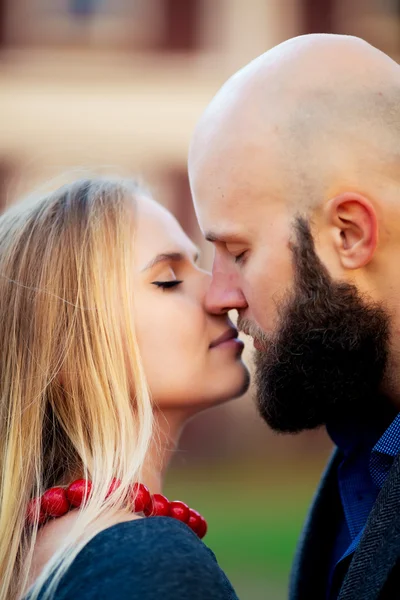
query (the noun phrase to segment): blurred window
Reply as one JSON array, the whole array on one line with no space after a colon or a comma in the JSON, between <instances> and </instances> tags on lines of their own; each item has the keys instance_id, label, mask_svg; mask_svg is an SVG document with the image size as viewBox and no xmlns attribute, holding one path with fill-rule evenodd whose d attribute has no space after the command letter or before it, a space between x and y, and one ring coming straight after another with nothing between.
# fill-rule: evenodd
<instances>
[{"instance_id":1,"label":"blurred window","mask_svg":"<svg viewBox=\"0 0 400 600\"><path fill-rule=\"evenodd\" d=\"M400 0L353 0L350 2L347 0L336 0L335 4L336 24L336 31L346 34L355 35L363 38L376 47L398 60L400 52Z\"/></svg>"},{"instance_id":2,"label":"blurred window","mask_svg":"<svg viewBox=\"0 0 400 600\"><path fill-rule=\"evenodd\" d=\"M202 25L200 10L204 0L0 0L0 19L3 6L5 14L3 21L5 28L5 40L9 45L30 46L44 46L96 49L124 49L136 51L189 52L197 50L199 37L198 30Z\"/></svg>"},{"instance_id":3,"label":"blurred window","mask_svg":"<svg viewBox=\"0 0 400 600\"><path fill-rule=\"evenodd\" d=\"M333 33L333 16L334 0L301 0L302 9L303 25L302 29L304 33Z\"/></svg>"},{"instance_id":4,"label":"blurred window","mask_svg":"<svg viewBox=\"0 0 400 600\"><path fill-rule=\"evenodd\" d=\"M96 11L99 7L99 0L69 0L69 9L72 15L79 17L88 17L93 16Z\"/></svg>"},{"instance_id":5,"label":"blurred window","mask_svg":"<svg viewBox=\"0 0 400 600\"><path fill-rule=\"evenodd\" d=\"M180 168L176 166L168 169L164 174L164 181L170 192L173 199L173 206L169 206L189 237L193 238L197 243L200 233L191 198L191 194L187 171L185 167Z\"/></svg>"},{"instance_id":6,"label":"blurred window","mask_svg":"<svg viewBox=\"0 0 400 600\"><path fill-rule=\"evenodd\" d=\"M4 211L6 207L9 203L9 186L11 182L16 171L16 165L10 161L7 157L0 156L0 214Z\"/></svg>"},{"instance_id":7,"label":"blurred window","mask_svg":"<svg viewBox=\"0 0 400 600\"><path fill-rule=\"evenodd\" d=\"M201 13L200 15L201 4L200 0L163 0L163 7L164 19L162 35L160 45L162 50L177 51L184 51L188 52L197 50L199 42L198 30L201 25Z\"/></svg>"},{"instance_id":8,"label":"blurred window","mask_svg":"<svg viewBox=\"0 0 400 600\"><path fill-rule=\"evenodd\" d=\"M6 43L6 0L0 0L0 48L2 48Z\"/></svg>"}]
</instances>

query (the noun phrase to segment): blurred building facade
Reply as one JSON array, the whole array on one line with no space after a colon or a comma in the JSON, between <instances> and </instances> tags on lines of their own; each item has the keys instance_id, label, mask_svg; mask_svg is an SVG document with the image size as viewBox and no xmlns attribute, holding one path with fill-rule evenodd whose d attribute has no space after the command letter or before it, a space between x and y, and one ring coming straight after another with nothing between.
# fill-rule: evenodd
<instances>
[{"instance_id":1,"label":"blurred building facade","mask_svg":"<svg viewBox=\"0 0 400 600\"><path fill-rule=\"evenodd\" d=\"M197 119L220 85L236 70L258 55L281 41L298 34L312 32L336 32L358 34L394 57L400 52L399 20L400 0L232 0L0 0L0 106L1 126L0 147L1 203L8 201L4 188L12 177L15 191L7 191L12 196L70 166L116 166L129 173L140 173L161 190L161 200L171 207L191 234L198 237L191 209L186 174L188 141Z\"/></svg>"},{"instance_id":2,"label":"blurred building facade","mask_svg":"<svg viewBox=\"0 0 400 600\"><path fill-rule=\"evenodd\" d=\"M188 143L198 117L220 86L233 72L264 51L286 39L302 33L319 32L351 33L363 37L395 58L400 52L399 20L400 0L221 0L0 0L0 203L3 207L41 182L73 166L102 167L107 171L141 175L153 188L155 196L175 213L188 233L203 246L208 263L212 252L202 242L194 217L186 173ZM208 433L207 451L212 453L216 443L221 450L242 452L250 440L255 444L268 443L270 434L258 422L252 403L247 399L231 408L218 410L188 430L186 443L204 455L204 431ZM278 443L278 452L308 452L309 438L293 439ZM224 439L213 433L222 418L228 418ZM326 440L313 433L313 449L326 446Z\"/></svg>"}]
</instances>

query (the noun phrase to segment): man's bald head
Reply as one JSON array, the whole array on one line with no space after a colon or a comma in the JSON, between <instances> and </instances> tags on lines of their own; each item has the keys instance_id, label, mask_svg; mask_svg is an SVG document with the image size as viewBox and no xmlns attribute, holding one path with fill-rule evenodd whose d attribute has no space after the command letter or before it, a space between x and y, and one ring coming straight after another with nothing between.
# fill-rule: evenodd
<instances>
[{"instance_id":1,"label":"man's bald head","mask_svg":"<svg viewBox=\"0 0 400 600\"><path fill-rule=\"evenodd\" d=\"M253 336L259 353L257 367L261 412L277 428L294 430L315 426L343 410L350 410L350 405L335 405L344 388L350 391L356 410L365 405L366 395L384 391L400 406L400 281L398 274L400 255L400 68L394 61L365 42L352 36L312 35L292 39L267 52L239 71L221 88L200 119L191 144L189 156L189 176L198 220L204 233L215 245L213 276L206 302L209 311L218 314L237 308L240 328Z\"/></svg>"},{"instance_id":2,"label":"man's bald head","mask_svg":"<svg viewBox=\"0 0 400 600\"><path fill-rule=\"evenodd\" d=\"M196 169L205 162L219 170L222 155L229 158L229 152L235 153L245 169L247 160L252 162L255 152L260 156L264 151L268 160L271 149L282 172L282 180L296 205L321 200L323 193L343 180L356 185L361 177L380 171L398 178L400 126L400 68L393 60L361 39L349 36L323 35L309 35L288 40L259 57L230 78L213 99L198 123L191 145L189 157L189 169L194 178ZM268 163L264 173L268 178Z\"/></svg>"}]
</instances>

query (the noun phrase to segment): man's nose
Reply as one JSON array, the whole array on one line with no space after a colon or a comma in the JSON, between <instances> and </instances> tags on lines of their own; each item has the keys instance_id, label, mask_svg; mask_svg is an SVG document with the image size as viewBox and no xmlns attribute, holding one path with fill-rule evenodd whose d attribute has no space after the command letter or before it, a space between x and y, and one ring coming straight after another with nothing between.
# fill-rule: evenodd
<instances>
[{"instance_id":1,"label":"man's nose","mask_svg":"<svg viewBox=\"0 0 400 600\"><path fill-rule=\"evenodd\" d=\"M244 295L237 282L233 276L225 275L220 272L217 274L213 273L205 298L205 308L210 313L219 315L224 314L233 309L243 309L247 307L247 302Z\"/></svg>"}]
</instances>

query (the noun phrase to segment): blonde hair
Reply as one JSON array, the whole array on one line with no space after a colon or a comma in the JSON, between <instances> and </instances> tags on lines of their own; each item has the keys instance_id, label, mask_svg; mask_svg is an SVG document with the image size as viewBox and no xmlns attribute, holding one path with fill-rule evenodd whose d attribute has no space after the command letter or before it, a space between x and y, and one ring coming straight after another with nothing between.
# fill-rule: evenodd
<instances>
[{"instance_id":1,"label":"blonde hair","mask_svg":"<svg viewBox=\"0 0 400 600\"><path fill-rule=\"evenodd\" d=\"M78 552L94 534L90 526L113 507L121 508L129 486L139 479L152 434L153 416L150 398L135 337L132 306L133 243L135 195L142 191L130 181L93 178L79 180L41 198L34 198L11 207L0 218L0 582L0 600L20 599L27 589L37 530L26 527L26 513L29 500L40 495L50 486L69 483L71 472L92 480L92 492L65 544L45 568L28 592L36 599L50 580L45 597L51 597L59 581ZM121 480L121 486L104 502L110 482L114 476Z\"/></svg>"}]
</instances>

